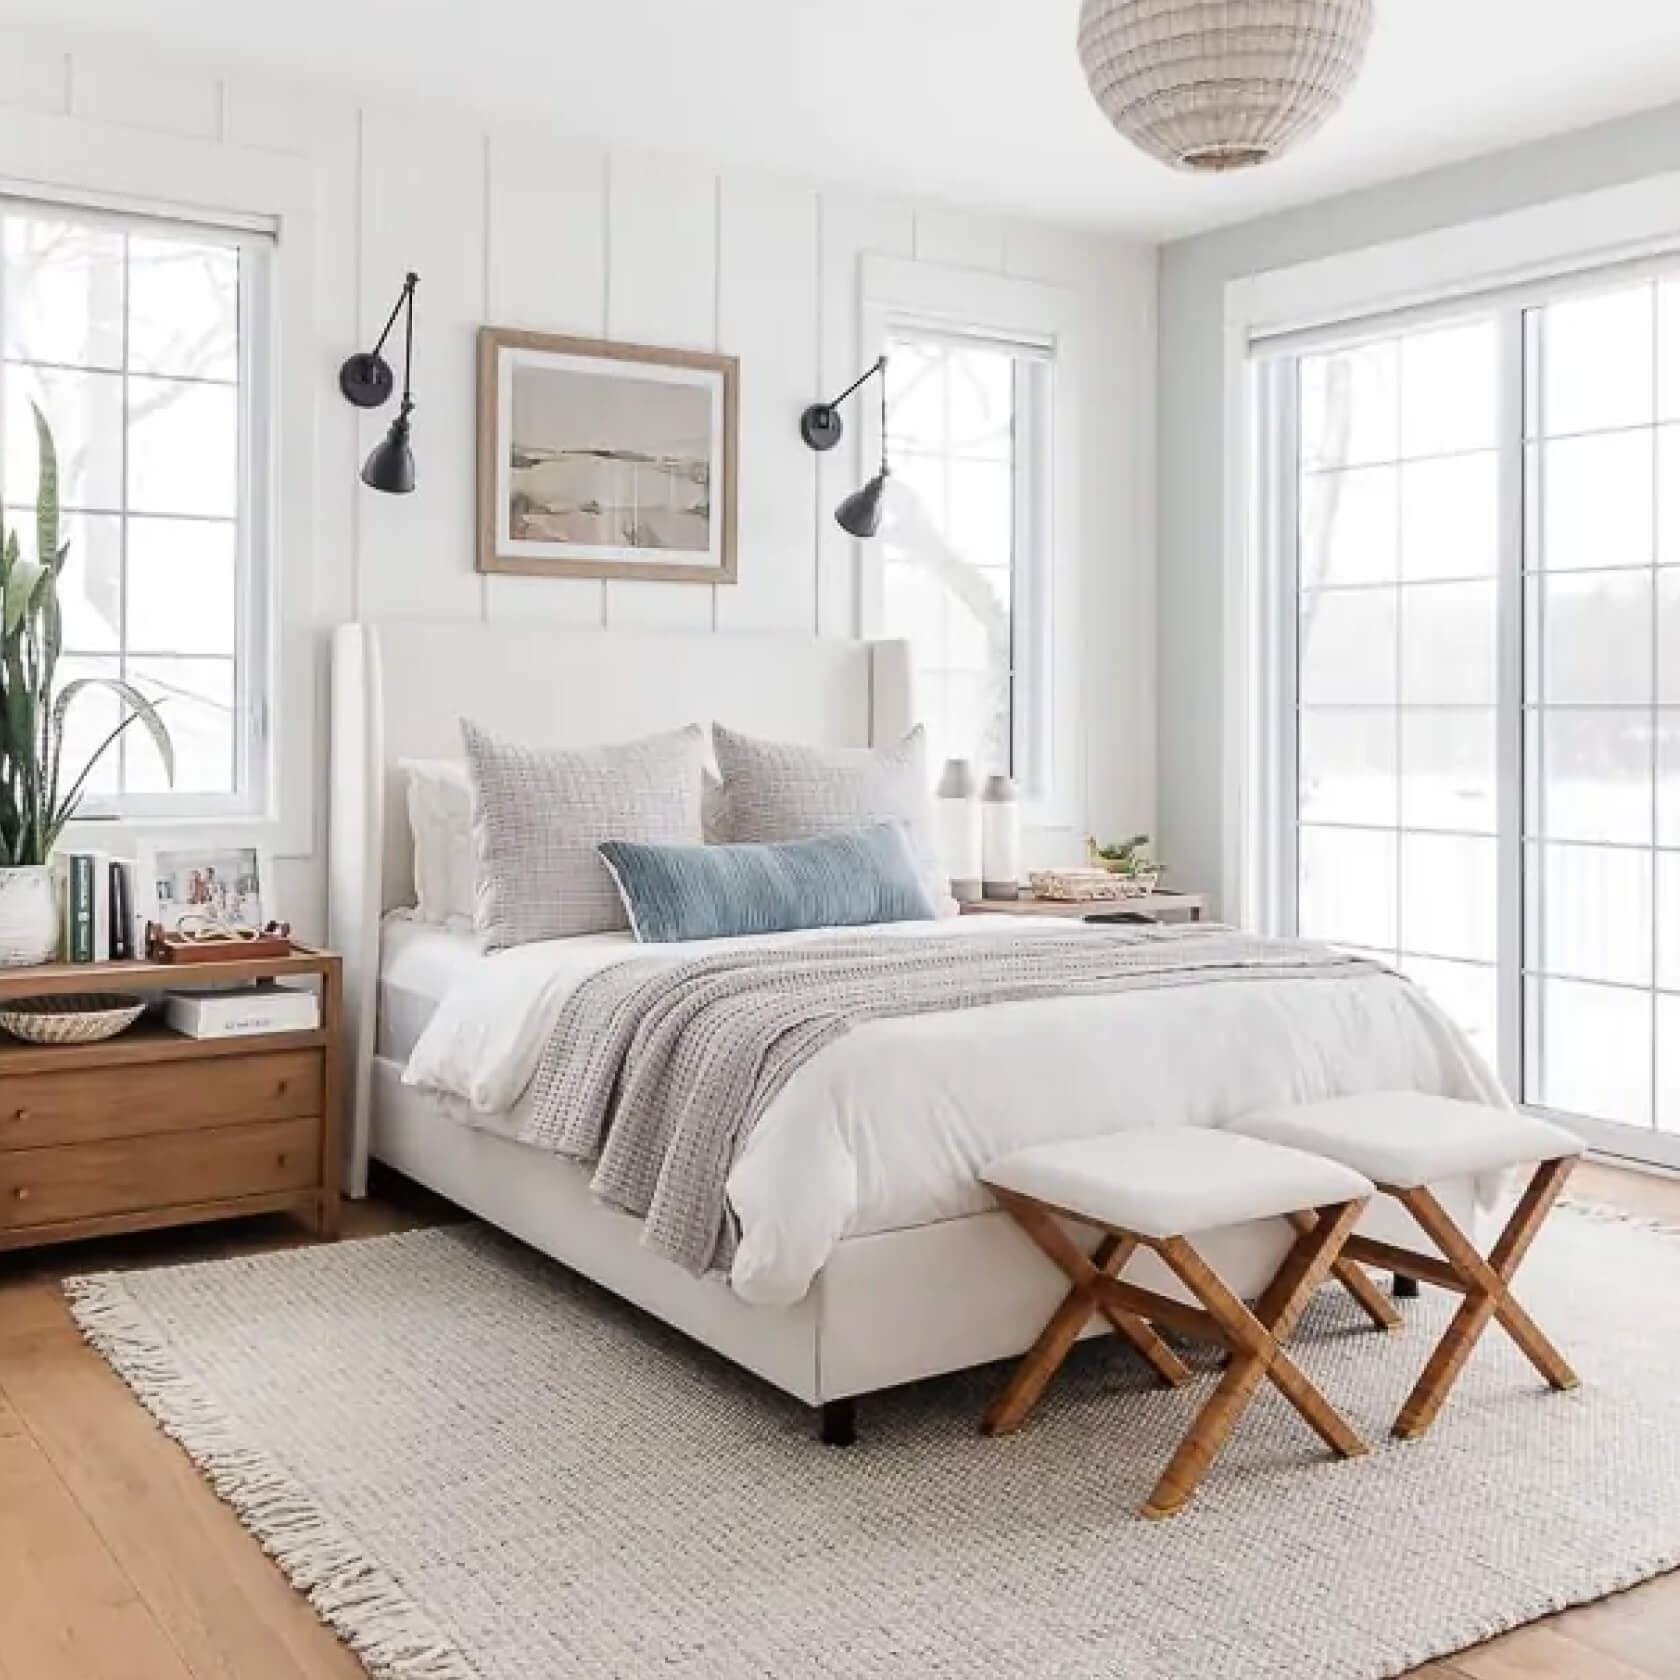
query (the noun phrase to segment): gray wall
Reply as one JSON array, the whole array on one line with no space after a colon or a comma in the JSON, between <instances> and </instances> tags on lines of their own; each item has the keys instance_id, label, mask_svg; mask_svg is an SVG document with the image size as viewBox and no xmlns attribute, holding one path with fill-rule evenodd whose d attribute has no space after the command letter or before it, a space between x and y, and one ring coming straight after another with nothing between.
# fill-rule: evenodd
<instances>
[{"instance_id":1,"label":"gray wall","mask_svg":"<svg viewBox=\"0 0 1680 1680\"><path fill-rule=\"evenodd\" d=\"M1159 275L1159 808L1160 848L1180 886L1218 891L1227 799L1223 783L1223 291L1232 278L1392 240L1680 168L1680 103L1219 231L1170 244L1163 249Z\"/></svg>"}]
</instances>

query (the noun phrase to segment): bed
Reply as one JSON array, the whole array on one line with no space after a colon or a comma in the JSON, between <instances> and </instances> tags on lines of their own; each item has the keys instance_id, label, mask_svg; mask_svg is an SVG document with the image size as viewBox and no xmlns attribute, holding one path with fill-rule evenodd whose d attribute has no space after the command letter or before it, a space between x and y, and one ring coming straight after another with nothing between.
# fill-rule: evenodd
<instances>
[{"instance_id":1,"label":"bed","mask_svg":"<svg viewBox=\"0 0 1680 1680\"><path fill-rule=\"evenodd\" d=\"M855 1395L1021 1353L1060 1294L1059 1280L972 1180L1006 1114L1000 1091L1075 1135L1099 1123L1089 1092L1124 1085L1140 1123L1215 1123L1266 1101L1329 1094L1351 1080L1404 1083L1483 1100L1500 1100L1491 1079L1458 1035L1397 978L1285 1008L1287 985L1257 1004L1258 987L1202 987L1194 1001L1137 993L1105 1025L1067 1010L1060 1049L1031 1004L994 1005L915 1024L879 1020L821 1053L766 1114L730 1181L744 1208L742 1252L759 1255L758 1272L693 1275L645 1247L639 1220L597 1202L580 1167L518 1141L518 1074L471 1093L404 1082L405 1071L452 1013L480 1032L497 1011L539 1035L555 974L613 959L612 950L535 952L494 971L469 934L405 921L414 883L398 760L457 756L461 712L532 747L581 747L711 719L744 731L836 747L897 740L914 717L905 647L785 636L578 632L406 622L342 627L335 638L329 912L333 942L344 956L351 1067L347 1184L361 1194L370 1158L387 1164L672 1325L838 1421ZM1289 1243L1288 1227L1268 1223L1214 1234L1208 1256L1238 1288L1258 1289ZM839 1196L765 1246L805 1169ZM882 1108L895 1106L891 1125L879 1125L859 1186L846 1186L852 1146ZM938 1141L936 1169L910 1171L903 1138L923 1122ZM1453 1216L1476 1229L1482 1188L1465 1182L1441 1189ZM1416 1241L1405 1214L1381 1205L1368 1218L1379 1235ZM1143 1255L1136 1275L1154 1287L1177 1287ZM945 1087L917 1083L936 1064ZM1009 919L1025 939L1039 923ZM826 1118L845 1108L847 1131Z\"/></svg>"}]
</instances>

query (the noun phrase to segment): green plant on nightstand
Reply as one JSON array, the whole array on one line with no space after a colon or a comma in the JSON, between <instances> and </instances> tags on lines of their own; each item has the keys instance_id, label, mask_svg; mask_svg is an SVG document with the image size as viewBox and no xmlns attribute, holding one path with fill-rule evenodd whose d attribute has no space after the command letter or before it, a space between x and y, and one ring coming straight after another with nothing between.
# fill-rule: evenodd
<instances>
[{"instance_id":1,"label":"green plant on nightstand","mask_svg":"<svg viewBox=\"0 0 1680 1680\"><path fill-rule=\"evenodd\" d=\"M1140 892L1153 891L1163 872L1163 866L1149 855L1151 837L1146 834L1138 834L1122 840L1104 843L1093 837L1088 838L1088 852L1092 864L1136 885Z\"/></svg>"},{"instance_id":2,"label":"green plant on nightstand","mask_svg":"<svg viewBox=\"0 0 1680 1680\"><path fill-rule=\"evenodd\" d=\"M62 616L57 586L70 550L60 539L57 451L48 423L37 407L33 412L40 460L35 516L36 558L24 556L16 527L0 533L0 967L47 961L57 948L60 917L48 860L60 834L79 808L91 770L134 722L141 722L153 738L171 782L174 770L172 741L153 704L125 680L82 676L57 687L57 667L62 644ZM70 782L64 786L64 755L67 713L78 696L95 687L114 693L126 711Z\"/></svg>"}]
</instances>

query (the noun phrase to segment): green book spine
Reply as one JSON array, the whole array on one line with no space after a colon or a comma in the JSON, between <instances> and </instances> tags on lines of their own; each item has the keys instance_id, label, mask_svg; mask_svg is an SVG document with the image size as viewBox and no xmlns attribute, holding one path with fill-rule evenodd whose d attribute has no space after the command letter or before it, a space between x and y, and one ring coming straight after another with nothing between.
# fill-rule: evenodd
<instances>
[{"instance_id":1,"label":"green book spine","mask_svg":"<svg viewBox=\"0 0 1680 1680\"><path fill-rule=\"evenodd\" d=\"M92 962L94 958L94 858L88 854L76 853L70 857L70 929L71 937L70 960L74 962Z\"/></svg>"}]
</instances>

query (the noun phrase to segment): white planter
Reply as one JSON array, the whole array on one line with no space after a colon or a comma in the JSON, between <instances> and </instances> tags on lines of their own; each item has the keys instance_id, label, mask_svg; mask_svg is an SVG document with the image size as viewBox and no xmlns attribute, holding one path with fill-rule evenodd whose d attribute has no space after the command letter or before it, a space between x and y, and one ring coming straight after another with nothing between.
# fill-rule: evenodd
<instances>
[{"instance_id":1,"label":"white planter","mask_svg":"<svg viewBox=\"0 0 1680 1680\"><path fill-rule=\"evenodd\" d=\"M0 967L13 967L52 961L59 949L61 929L56 885L51 867L44 865L0 868Z\"/></svg>"}]
</instances>

